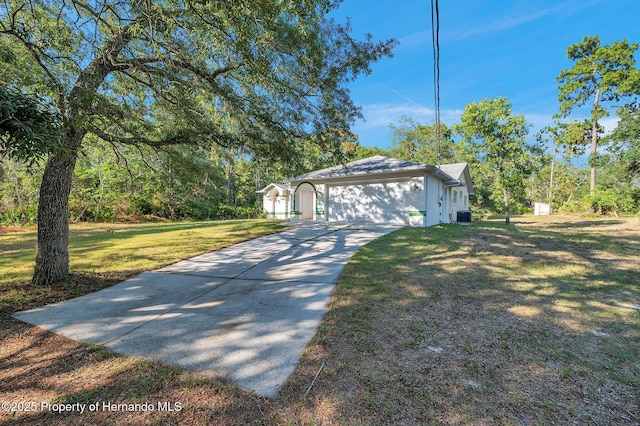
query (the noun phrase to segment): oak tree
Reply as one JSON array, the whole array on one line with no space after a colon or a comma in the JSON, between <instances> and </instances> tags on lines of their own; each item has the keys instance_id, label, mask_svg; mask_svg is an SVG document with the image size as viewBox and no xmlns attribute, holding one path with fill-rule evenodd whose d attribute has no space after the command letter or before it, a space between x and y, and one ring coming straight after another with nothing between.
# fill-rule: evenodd
<instances>
[{"instance_id":1,"label":"oak tree","mask_svg":"<svg viewBox=\"0 0 640 426\"><path fill-rule=\"evenodd\" d=\"M27 73L0 70L1 83L45 96L62 118L64 152L49 155L43 176L38 211L38 243L35 270L32 283L36 285L64 280L68 274L68 201L74 167L87 134L91 133L114 147L147 145L158 148L179 144L208 144L226 147L242 147L270 159L295 159L302 141L316 144L327 152L339 152L338 135L343 135L361 112L350 99L347 84L360 74L370 72L370 63L390 54L396 41L374 42L369 34L362 40L353 39L348 23L342 26L326 16L338 3L330 0L273 1L231 0L212 1L92 0L7 0L0 3L0 44L13 50Z\"/></svg>"},{"instance_id":2,"label":"oak tree","mask_svg":"<svg viewBox=\"0 0 640 426\"><path fill-rule=\"evenodd\" d=\"M435 122L430 125L423 125L408 117L402 116L398 125L391 124L390 128L392 132L392 142L391 155L405 160L419 162L425 164L444 164L456 162L456 148L455 144L451 138L451 131L442 123L439 124L439 133Z\"/></svg>"},{"instance_id":3,"label":"oak tree","mask_svg":"<svg viewBox=\"0 0 640 426\"><path fill-rule=\"evenodd\" d=\"M470 154L476 163L485 165L493 174L493 184L497 194L501 199L507 223L509 223L510 205L512 198L522 195L524 191L524 184L531 175L537 163L536 159L543 153L538 145L529 145L525 140L530 126L525 120L524 115L512 115L512 107L505 96L492 99L486 99L466 105L461 117L461 123L453 126L453 130L462 137L461 143L463 150Z\"/></svg>"},{"instance_id":4,"label":"oak tree","mask_svg":"<svg viewBox=\"0 0 640 426\"><path fill-rule=\"evenodd\" d=\"M51 110L44 101L36 97L28 96L22 93L11 90L5 87L0 87L0 159L6 157L27 162L33 162L51 153L63 151L61 118L55 110Z\"/></svg>"}]
</instances>

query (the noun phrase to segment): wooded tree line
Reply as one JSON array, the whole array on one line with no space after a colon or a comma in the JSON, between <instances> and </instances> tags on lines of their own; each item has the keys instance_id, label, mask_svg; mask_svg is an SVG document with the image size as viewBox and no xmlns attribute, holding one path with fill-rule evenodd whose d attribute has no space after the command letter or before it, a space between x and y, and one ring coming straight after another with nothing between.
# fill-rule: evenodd
<instances>
[{"instance_id":1,"label":"wooded tree line","mask_svg":"<svg viewBox=\"0 0 640 426\"><path fill-rule=\"evenodd\" d=\"M69 199L69 220L74 221L131 221L157 218L202 220L239 217L257 217L261 211L261 196L255 193L269 182L281 180L326 165L326 156L320 154L319 150L308 147L308 157L296 167L254 156L241 151L218 148L209 149L196 146L176 146L164 149L120 147L116 150L109 144L89 136L90 140L77 159ZM37 223L37 207L44 166L42 160L30 163L5 157L0 164L0 224Z\"/></svg>"},{"instance_id":2,"label":"wooded tree line","mask_svg":"<svg viewBox=\"0 0 640 426\"><path fill-rule=\"evenodd\" d=\"M371 71L369 64L392 54L396 41L373 42L370 35L361 40L352 38L350 26L336 23L327 15L338 3L328 0L307 0L296 2L258 2L239 0L217 2L44 0L8 1L0 2L0 219L4 222L38 222L38 244L34 285L64 280L68 272L68 220L110 220L152 215L174 219L187 218L203 219L250 214L260 204L255 192L266 183L384 151L359 146L349 127L362 113L349 97L348 82ZM475 208L517 212L542 195L557 205L584 200L604 212L613 198L613 211L631 211L638 208L638 107L634 97L640 92L640 81L633 56L638 45L623 42L601 47L598 37L589 37L567 51L575 66L559 75L561 115L579 114L586 103L594 101L589 120L563 122L541 134L537 145L525 140L530 129L522 116L514 115L507 98L488 99L467 105L459 125L440 129L406 120L393 126L392 156L433 164L460 161L472 162L476 191ZM554 161L540 148L546 143L565 155L578 155L589 137L593 146L602 145L598 120L607 114L607 103L625 101L617 112L622 120L617 132L606 138L607 154L591 156L592 177L596 166L604 175L587 195L582 193L586 179L570 162ZM436 142L434 133L446 136ZM546 178L554 184L545 188Z\"/></svg>"},{"instance_id":3,"label":"wooded tree line","mask_svg":"<svg viewBox=\"0 0 640 426\"><path fill-rule=\"evenodd\" d=\"M633 56L638 45L620 42L600 47L598 37L589 37L568 49L568 57L576 61L575 69L560 72L560 112L557 123L532 136L523 115L513 115L508 99L501 97L468 104L459 124L451 127L441 124L440 140L436 141L435 124L423 124L406 117L391 125L392 143L388 149L367 148L358 144L352 136L339 139L342 156L331 157L306 139L299 142L297 161L274 160L257 154L246 147L179 145L164 147L109 143L90 133L75 166L69 201L69 219L74 221L135 220L150 216L171 219L207 219L254 216L259 214L261 201L255 191L272 181L277 181L318 168L375 155L383 155L430 164L440 164L463 161L471 163L476 191L471 203L476 213L509 211L519 213L530 210L534 201L549 202L555 210L609 213L632 213L640 210L640 111L637 100L639 82ZM19 144L5 144L0 165L0 222L5 223L35 223L45 154L61 147L50 144L56 138L40 136L60 132L48 110L31 97L18 102L15 94L3 92L2 105L5 110L12 105L22 106L34 114L32 124L23 118L19 124L31 124L30 138ZM615 113L620 120L616 131L606 136L593 123L610 112L605 105L616 101ZM561 116L579 103L592 105L589 119L561 121ZM599 153L590 157L588 170L577 165L579 158L585 159L587 148L593 149L594 133L599 139ZM594 65L606 55L612 78ZM3 123L4 135L20 133ZM599 178L594 188L593 171L598 168ZM597 78L604 79L608 86L598 85ZM11 63L13 58L5 56L5 62ZM572 78L580 83L567 83ZM4 117L13 115L3 110Z\"/></svg>"},{"instance_id":4,"label":"wooded tree line","mask_svg":"<svg viewBox=\"0 0 640 426\"><path fill-rule=\"evenodd\" d=\"M179 146L163 149L121 147L117 149L93 137L77 160L70 196L69 217L72 221L138 220L150 216L171 219L208 219L255 216L260 213L261 199L255 192L273 181L278 181L315 169L335 164L311 145L306 148L305 159L295 167L253 156L239 150L215 149L187 146ZM575 164L583 156L591 135L584 128L568 124L545 128L535 136L536 144L524 142L530 128L519 115L518 157L505 162L514 167L508 204L512 213L529 212L534 201L550 202L555 210L586 212L594 208L601 213L634 213L640 211L640 112L632 109L622 109L618 128L600 143L598 191L592 195L589 190L590 170ZM485 147L460 138L476 127L468 121L451 127L441 124L441 141L436 141L435 124L421 124L407 117L391 126L392 144L388 149L368 148L351 141L342 142L346 160L354 160L375 155L385 155L428 164L443 164L462 161L471 163L476 193L472 200L472 208L477 212L503 212L505 203L503 186L496 177L497 166L487 161ZM36 223L37 205L43 167L42 160L30 163L5 157L0 164L0 216L2 223ZM512 113L506 97L469 104L465 118L482 107L490 112ZM583 144L576 144L576 131ZM507 156L496 157L506 160Z\"/></svg>"},{"instance_id":5,"label":"wooded tree line","mask_svg":"<svg viewBox=\"0 0 640 426\"><path fill-rule=\"evenodd\" d=\"M484 99L467 105L460 118L461 122L448 128L442 124L440 130L441 139L436 140L436 124L425 125L406 118L396 125L391 125L393 137L391 149L358 150L362 155L377 154L390 155L409 160L434 164L470 162L476 193L470 200L477 214L484 211L507 213L530 211L536 201L550 203L555 210L606 214L635 213L640 212L640 71L636 66L635 55L639 45L625 40L602 46L598 36L589 36L567 49L567 58L573 62L572 67L559 73L559 111L553 124L532 135L531 126L522 115L514 115L507 98ZM614 113L619 120L616 129L605 136L600 120ZM588 157L588 169L580 165Z\"/></svg>"}]
</instances>

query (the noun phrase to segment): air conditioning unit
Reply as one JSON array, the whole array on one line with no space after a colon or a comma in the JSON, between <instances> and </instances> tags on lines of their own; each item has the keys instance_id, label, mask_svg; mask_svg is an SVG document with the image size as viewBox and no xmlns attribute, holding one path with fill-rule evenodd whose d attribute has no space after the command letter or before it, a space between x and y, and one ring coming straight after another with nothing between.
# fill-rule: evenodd
<instances>
[{"instance_id":1,"label":"air conditioning unit","mask_svg":"<svg viewBox=\"0 0 640 426\"><path fill-rule=\"evenodd\" d=\"M467 211L464 211L460 210L462 211L457 211L457 222L471 222L471 211L465 210Z\"/></svg>"}]
</instances>

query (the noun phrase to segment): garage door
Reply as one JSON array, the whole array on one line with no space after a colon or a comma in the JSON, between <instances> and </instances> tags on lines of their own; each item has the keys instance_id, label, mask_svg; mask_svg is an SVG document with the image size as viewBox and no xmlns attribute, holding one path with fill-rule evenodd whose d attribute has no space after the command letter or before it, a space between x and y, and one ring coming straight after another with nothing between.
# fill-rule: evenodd
<instances>
[{"instance_id":1,"label":"garage door","mask_svg":"<svg viewBox=\"0 0 640 426\"><path fill-rule=\"evenodd\" d=\"M328 191L328 221L342 221L355 222L362 221L384 223L409 224L409 207L406 200L408 183L398 182L390 182L386 183L378 183L337 186L331 186Z\"/></svg>"}]
</instances>

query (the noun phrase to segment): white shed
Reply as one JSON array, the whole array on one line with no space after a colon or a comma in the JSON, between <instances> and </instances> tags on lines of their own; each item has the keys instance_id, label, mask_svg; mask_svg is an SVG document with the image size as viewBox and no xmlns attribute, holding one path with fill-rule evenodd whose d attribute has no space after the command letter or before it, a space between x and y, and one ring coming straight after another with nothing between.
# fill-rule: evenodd
<instances>
[{"instance_id":1,"label":"white shed","mask_svg":"<svg viewBox=\"0 0 640 426\"><path fill-rule=\"evenodd\" d=\"M546 203L539 202L535 202L534 205L534 215L550 215L552 212L550 204Z\"/></svg>"},{"instance_id":2,"label":"white shed","mask_svg":"<svg viewBox=\"0 0 640 426\"><path fill-rule=\"evenodd\" d=\"M458 210L468 210L469 195L473 194L473 187L467 163L452 164L439 166L428 165L382 156L375 156L369 158L304 174L289 180L289 215L292 220L302 220L392 223L414 226L430 226L438 224L455 222ZM275 209L265 194L265 211L269 214ZM275 189L277 184L271 184L261 191L266 194Z\"/></svg>"}]
</instances>

